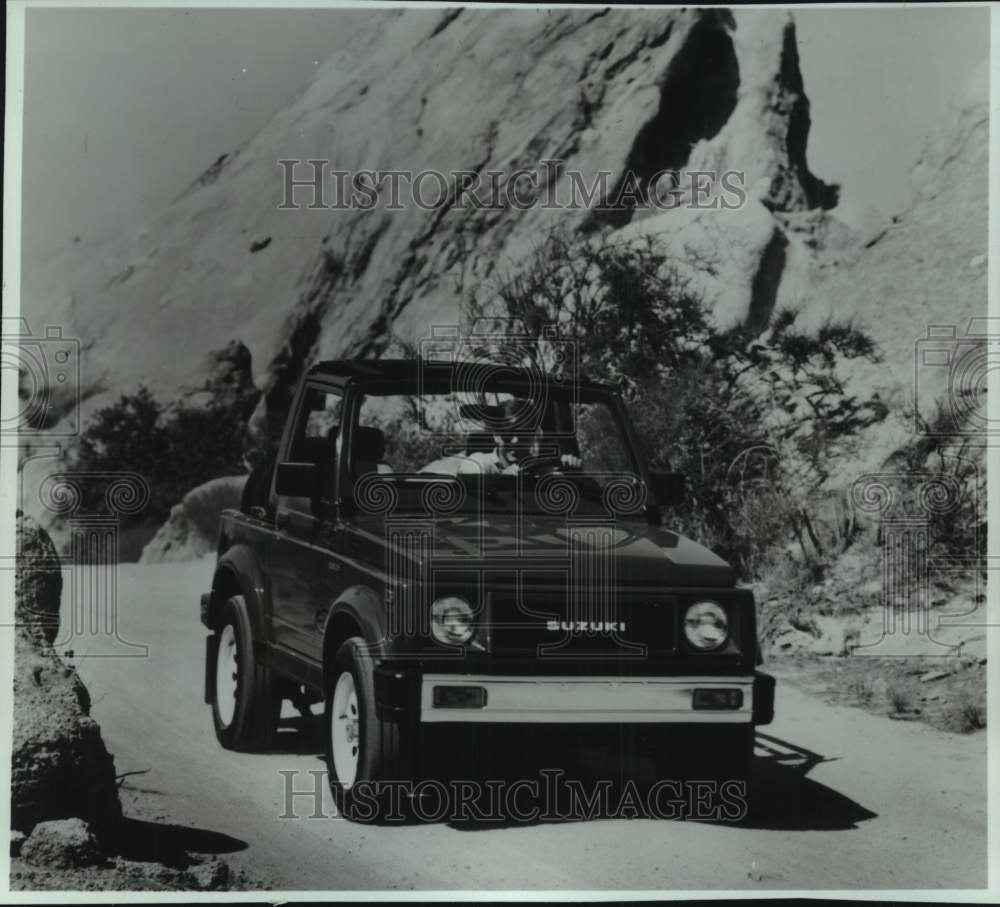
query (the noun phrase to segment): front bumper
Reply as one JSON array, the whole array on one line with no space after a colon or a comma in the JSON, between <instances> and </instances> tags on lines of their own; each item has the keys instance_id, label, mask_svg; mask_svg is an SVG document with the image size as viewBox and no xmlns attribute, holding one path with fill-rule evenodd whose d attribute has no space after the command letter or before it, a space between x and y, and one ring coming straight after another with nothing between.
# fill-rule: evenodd
<instances>
[{"instance_id":1,"label":"front bumper","mask_svg":"<svg viewBox=\"0 0 1000 907\"><path fill-rule=\"evenodd\" d=\"M524 676L441 673L412 674L376 668L376 702L380 719L424 723L507 723L524 724L599 723L754 724L768 724L773 717L774 679L768 675L619 677L583 676ZM435 688L475 687L484 691L485 704L474 709L435 704ZM735 708L695 708L695 690L739 690L741 702Z\"/></svg>"},{"instance_id":2,"label":"front bumper","mask_svg":"<svg viewBox=\"0 0 1000 907\"><path fill-rule=\"evenodd\" d=\"M753 677L706 678L699 677L614 678L458 676L452 675L426 675L421 679L421 722L539 723L752 723ZM436 706L433 701L434 687L479 687L485 690L485 705L480 708L455 708ZM743 703L737 708L696 710L692 704L695 689L720 689L741 690Z\"/></svg>"}]
</instances>

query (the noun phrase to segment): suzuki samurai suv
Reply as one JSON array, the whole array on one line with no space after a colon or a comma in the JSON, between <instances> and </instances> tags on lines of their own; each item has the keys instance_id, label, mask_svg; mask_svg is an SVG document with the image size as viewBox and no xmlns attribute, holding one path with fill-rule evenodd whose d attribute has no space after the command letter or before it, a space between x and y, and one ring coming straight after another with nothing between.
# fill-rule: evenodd
<instances>
[{"instance_id":1,"label":"suzuki samurai suv","mask_svg":"<svg viewBox=\"0 0 1000 907\"><path fill-rule=\"evenodd\" d=\"M565 380L527 369L420 360L330 361L314 365L300 382L275 459L250 477L242 508L223 512L212 590L201 597L201 620L207 628L205 695L221 745L235 749L265 749L273 740L284 698L304 709L322 701L330 786L339 803L354 786L415 777L437 731L524 727L558 733L569 725L614 726L652 741L653 763L665 772L671 754L688 754L691 773L747 779L756 727L772 720L774 681L760 671L753 597L724 560L670 528L671 509L684 499L683 477L648 470L618 387L601 381Z\"/></svg>"}]
</instances>

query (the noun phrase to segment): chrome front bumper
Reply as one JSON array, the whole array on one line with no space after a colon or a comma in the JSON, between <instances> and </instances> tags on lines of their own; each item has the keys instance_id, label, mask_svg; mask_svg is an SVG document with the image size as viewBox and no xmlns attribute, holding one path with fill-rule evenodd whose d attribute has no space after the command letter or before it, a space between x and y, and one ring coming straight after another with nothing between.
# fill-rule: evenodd
<instances>
[{"instance_id":1,"label":"chrome front bumper","mask_svg":"<svg viewBox=\"0 0 1000 907\"><path fill-rule=\"evenodd\" d=\"M749 723L753 721L754 677L654 677L644 678L487 676L483 675L427 674L421 678L421 722L518 723ZM482 709L434 706L434 687L480 687L486 691L486 703ZM735 709L694 709L693 694L696 689L719 689L741 689L742 705Z\"/></svg>"}]
</instances>

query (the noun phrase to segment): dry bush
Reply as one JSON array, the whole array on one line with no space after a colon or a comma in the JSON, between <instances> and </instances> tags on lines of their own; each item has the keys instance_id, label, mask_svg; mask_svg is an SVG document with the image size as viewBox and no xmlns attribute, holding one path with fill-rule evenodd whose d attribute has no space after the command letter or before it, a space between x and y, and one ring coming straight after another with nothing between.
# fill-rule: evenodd
<instances>
[{"instance_id":1,"label":"dry bush","mask_svg":"<svg viewBox=\"0 0 1000 907\"><path fill-rule=\"evenodd\" d=\"M955 699L947 703L942 718L942 722L946 728L958 733L967 733L986 728L987 724L987 709L985 684L982 684L980 689L976 690L967 688L962 690Z\"/></svg>"},{"instance_id":2,"label":"dry bush","mask_svg":"<svg viewBox=\"0 0 1000 907\"><path fill-rule=\"evenodd\" d=\"M906 714L913 711L917 701L917 696L911 682L905 678L894 678L887 684L886 697L889 706L893 714Z\"/></svg>"},{"instance_id":3,"label":"dry bush","mask_svg":"<svg viewBox=\"0 0 1000 907\"><path fill-rule=\"evenodd\" d=\"M959 704L959 729L963 732L970 732L974 730L983 729L987 728L986 707L985 701L968 701Z\"/></svg>"},{"instance_id":4,"label":"dry bush","mask_svg":"<svg viewBox=\"0 0 1000 907\"><path fill-rule=\"evenodd\" d=\"M847 685L848 692L851 696L858 704L866 706L872 703L876 693L875 679L872 675L866 674L859 674L851 676Z\"/></svg>"}]
</instances>

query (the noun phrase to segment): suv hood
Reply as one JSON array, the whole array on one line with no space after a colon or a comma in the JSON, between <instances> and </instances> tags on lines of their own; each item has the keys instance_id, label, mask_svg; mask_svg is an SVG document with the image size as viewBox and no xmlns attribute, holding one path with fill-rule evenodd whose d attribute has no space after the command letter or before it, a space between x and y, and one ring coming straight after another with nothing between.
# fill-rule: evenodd
<instances>
[{"instance_id":1,"label":"suv hood","mask_svg":"<svg viewBox=\"0 0 1000 907\"><path fill-rule=\"evenodd\" d=\"M431 558L437 567L440 561L458 561L457 566L470 569L495 569L507 566L524 568L536 563L540 569L549 569L570 559L579 560L594 552L605 557L610 550L619 560L618 576L624 585L702 586L720 588L734 586L736 578L733 568L709 549L678 533L637 520L580 520L569 525L566 521L526 514L520 517L492 514L486 516L457 514L433 519L435 535ZM394 549L392 520L382 525L364 527L383 536ZM412 532L413 523L406 530Z\"/></svg>"}]
</instances>

